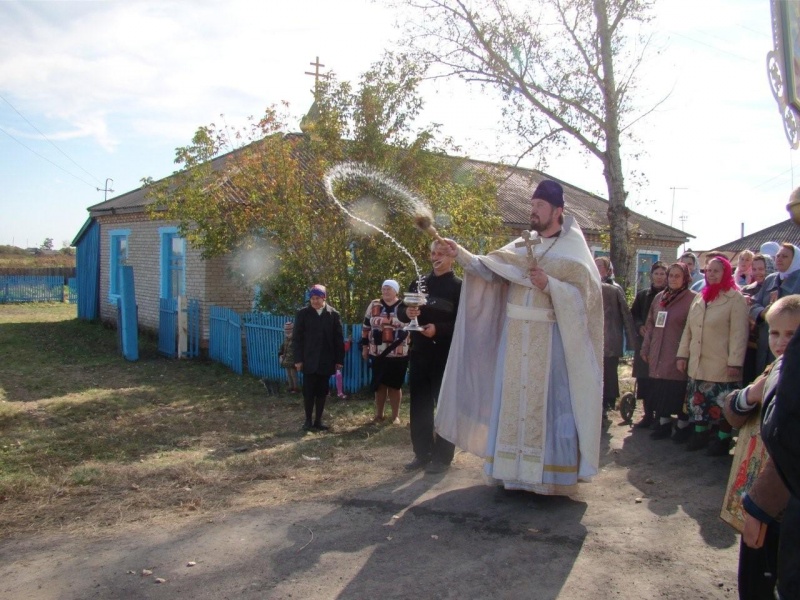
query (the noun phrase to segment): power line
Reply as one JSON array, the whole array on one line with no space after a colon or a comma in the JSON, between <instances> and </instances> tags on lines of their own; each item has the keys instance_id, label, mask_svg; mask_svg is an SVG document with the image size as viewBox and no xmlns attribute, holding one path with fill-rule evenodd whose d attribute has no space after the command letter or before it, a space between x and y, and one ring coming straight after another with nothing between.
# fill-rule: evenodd
<instances>
[{"instance_id":1,"label":"power line","mask_svg":"<svg viewBox=\"0 0 800 600\"><path fill-rule=\"evenodd\" d=\"M751 189L756 189L765 185L783 176L788 173L793 172L794 167L793 166L788 169L752 187Z\"/></svg>"},{"instance_id":2,"label":"power line","mask_svg":"<svg viewBox=\"0 0 800 600\"><path fill-rule=\"evenodd\" d=\"M685 39L700 45L705 46L720 53L729 55L741 60L753 63L758 62L749 57L742 56L733 52L728 51L714 45L674 31L669 31L668 33Z\"/></svg>"},{"instance_id":3,"label":"power line","mask_svg":"<svg viewBox=\"0 0 800 600\"><path fill-rule=\"evenodd\" d=\"M0 130L12 139L24 147L28 150L74 178L77 179L90 187L95 188L95 186L74 174L68 171L59 165L32 149L9 133L4 129L0 126Z\"/></svg>"},{"instance_id":4,"label":"power line","mask_svg":"<svg viewBox=\"0 0 800 600\"><path fill-rule=\"evenodd\" d=\"M12 104L5 97L0 94L0 98L4 101L27 123L65 157L85 173L100 183L100 179L87 171L82 167L62 150L30 121Z\"/></svg>"}]
</instances>

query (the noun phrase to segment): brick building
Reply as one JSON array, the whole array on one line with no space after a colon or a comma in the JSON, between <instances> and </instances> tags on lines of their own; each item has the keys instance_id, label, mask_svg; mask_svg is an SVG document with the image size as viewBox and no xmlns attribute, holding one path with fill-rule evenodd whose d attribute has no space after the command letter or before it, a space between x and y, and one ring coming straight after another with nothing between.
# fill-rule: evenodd
<instances>
[{"instance_id":1,"label":"brick building","mask_svg":"<svg viewBox=\"0 0 800 600\"><path fill-rule=\"evenodd\" d=\"M96 280L95 292L81 292L79 298L93 295L97 308L82 312L84 318L99 318L106 322L116 323L118 290L117 267L124 264L133 267L139 326L154 331L158 329L160 299L179 295L200 300L202 314L207 315L209 305L225 306L242 313L251 310L255 293L235 271L232 256L203 259L199 249L192 248L178 234L177 223L151 219L147 210L149 201L145 189L141 188L89 207L90 219L72 243L78 247L79 279ZM511 238L529 227L530 197L538 182L549 177L542 172L466 159L463 168L499 171L501 184L498 189L497 207ZM636 287L649 285L650 265L657 260L671 262L676 259L678 247L690 237L681 231L631 212L630 225L633 239L631 269L628 280L636 282ZM566 212L573 215L582 229L595 256L607 254L608 201L562 181L565 190ZM211 162L216 169L227 159L224 155ZM208 322L204 325L203 340L208 338Z\"/></svg>"}]
</instances>

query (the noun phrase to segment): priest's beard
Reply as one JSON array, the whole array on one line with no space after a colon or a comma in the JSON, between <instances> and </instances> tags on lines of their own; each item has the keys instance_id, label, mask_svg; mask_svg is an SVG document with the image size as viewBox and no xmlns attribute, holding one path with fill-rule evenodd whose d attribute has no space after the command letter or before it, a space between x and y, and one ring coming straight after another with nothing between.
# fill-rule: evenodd
<instances>
[{"instance_id":1,"label":"priest's beard","mask_svg":"<svg viewBox=\"0 0 800 600\"><path fill-rule=\"evenodd\" d=\"M552 212L545 222L540 219L535 217L531 217L530 229L539 233L546 231L551 227L554 221L554 216Z\"/></svg>"}]
</instances>

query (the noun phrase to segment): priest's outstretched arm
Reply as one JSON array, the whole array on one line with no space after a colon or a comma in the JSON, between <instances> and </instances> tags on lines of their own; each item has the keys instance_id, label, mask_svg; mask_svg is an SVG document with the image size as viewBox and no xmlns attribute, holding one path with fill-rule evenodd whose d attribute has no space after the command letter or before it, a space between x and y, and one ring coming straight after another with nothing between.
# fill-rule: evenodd
<instances>
[{"instance_id":1,"label":"priest's outstretched arm","mask_svg":"<svg viewBox=\"0 0 800 600\"><path fill-rule=\"evenodd\" d=\"M472 254L453 240L448 238L444 240L449 250L448 252L466 271L479 276L486 281L503 280L500 276L496 274L478 260L477 256Z\"/></svg>"}]
</instances>

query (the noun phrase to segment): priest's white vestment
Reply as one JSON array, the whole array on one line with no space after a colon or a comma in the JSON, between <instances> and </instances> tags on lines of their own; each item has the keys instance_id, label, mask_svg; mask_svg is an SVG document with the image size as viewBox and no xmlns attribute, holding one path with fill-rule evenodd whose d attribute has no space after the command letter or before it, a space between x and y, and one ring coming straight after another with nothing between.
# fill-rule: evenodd
<instances>
[{"instance_id":1,"label":"priest's white vestment","mask_svg":"<svg viewBox=\"0 0 800 600\"><path fill-rule=\"evenodd\" d=\"M465 271L453 340L439 396L435 423L437 433L466 451L485 458L484 471L489 483L546 494L572 495L579 479L586 481L598 472L602 400L603 313L600 278L582 232L572 217L567 216L558 236L544 239L531 250L549 279L545 290L540 290L527 278L530 262L521 238L486 256L474 256L461 247L457 259Z\"/></svg>"}]
</instances>

